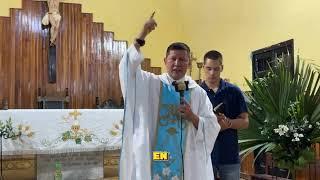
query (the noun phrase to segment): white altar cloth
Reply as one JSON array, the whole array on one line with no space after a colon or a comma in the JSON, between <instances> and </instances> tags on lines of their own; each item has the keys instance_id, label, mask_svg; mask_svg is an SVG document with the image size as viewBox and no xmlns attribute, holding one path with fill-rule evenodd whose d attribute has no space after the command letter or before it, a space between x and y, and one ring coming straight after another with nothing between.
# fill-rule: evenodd
<instances>
[{"instance_id":1,"label":"white altar cloth","mask_svg":"<svg viewBox=\"0 0 320 180\"><path fill-rule=\"evenodd\" d=\"M34 154L50 154L74 152L112 150L119 149L121 145L123 109L79 109L75 110L71 109L14 109L10 110L0 110L0 120L4 123L11 118L15 133L18 135L13 139L3 139L3 155Z\"/></svg>"}]
</instances>

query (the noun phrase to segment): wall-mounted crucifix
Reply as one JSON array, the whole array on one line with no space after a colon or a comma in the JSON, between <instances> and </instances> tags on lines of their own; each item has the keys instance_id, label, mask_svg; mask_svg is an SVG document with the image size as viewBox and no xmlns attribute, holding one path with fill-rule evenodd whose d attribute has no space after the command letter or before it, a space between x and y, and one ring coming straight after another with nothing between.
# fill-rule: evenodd
<instances>
[{"instance_id":1,"label":"wall-mounted crucifix","mask_svg":"<svg viewBox=\"0 0 320 180\"><path fill-rule=\"evenodd\" d=\"M49 10L50 11L46 13L42 20L42 24L46 26L50 24L50 44L51 46L55 45L55 42L58 32L61 19L61 17L59 11L59 1L61 0L47 0Z\"/></svg>"},{"instance_id":2,"label":"wall-mounted crucifix","mask_svg":"<svg viewBox=\"0 0 320 180\"><path fill-rule=\"evenodd\" d=\"M46 26L50 27L50 44L48 52L48 75L49 83L56 83L56 47L55 45L56 39L58 32L61 19L61 17L59 11L59 1L61 0L47 0L48 6L49 11L46 13L42 20L42 24Z\"/></svg>"}]
</instances>

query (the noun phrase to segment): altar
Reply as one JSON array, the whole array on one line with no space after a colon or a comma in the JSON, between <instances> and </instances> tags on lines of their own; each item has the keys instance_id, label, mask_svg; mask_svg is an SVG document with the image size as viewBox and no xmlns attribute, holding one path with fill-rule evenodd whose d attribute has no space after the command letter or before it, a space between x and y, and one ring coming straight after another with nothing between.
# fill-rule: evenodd
<instances>
[{"instance_id":1,"label":"altar","mask_svg":"<svg viewBox=\"0 0 320 180\"><path fill-rule=\"evenodd\" d=\"M15 109L11 110L0 110L0 120L3 125L11 126L11 137L7 139L2 138L2 150L4 162L4 167L5 177L10 170L21 169L21 162L33 162L34 178L41 179L46 179L53 174L55 163L57 162L61 163L64 176L72 177L72 172L78 168L77 173L81 173L88 174L93 173L92 177L102 177L106 174L104 166L117 165L119 150L121 146L121 142L123 111L122 109L78 109L74 110L70 109ZM12 157L17 164L18 159L15 157L21 157L20 167L12 164ZM112 159L105 159L110 151ZM83 172L78 170L83 168ZM113 175L118 172L112 172Z\"/></svg>"}]
</instances>

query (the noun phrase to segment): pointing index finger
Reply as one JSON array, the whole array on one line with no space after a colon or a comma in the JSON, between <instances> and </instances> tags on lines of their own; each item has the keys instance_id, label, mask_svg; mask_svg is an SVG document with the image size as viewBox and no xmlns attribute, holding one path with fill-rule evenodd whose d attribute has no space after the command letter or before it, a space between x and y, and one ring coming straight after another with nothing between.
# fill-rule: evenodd
<instances>
[{"instance_id":1,"label":"pointing index finger","mask_svg":"<svg viewBox=\"0 0 320 180\"><path fill-rule=\"evenodd\" d=\"M151 14L150 19L154 19L153 18L155 14L155 11L153 11L152 16Z\"/></svg>"}]
</instances>

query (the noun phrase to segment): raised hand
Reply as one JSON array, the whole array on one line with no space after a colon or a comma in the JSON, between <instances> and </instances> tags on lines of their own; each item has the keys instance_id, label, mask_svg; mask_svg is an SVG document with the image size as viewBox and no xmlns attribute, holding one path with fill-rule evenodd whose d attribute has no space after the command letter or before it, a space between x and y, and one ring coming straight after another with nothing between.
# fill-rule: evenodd
<instances>
[{"instance_id":1,"label":"raised hand","mask_svg":"<svg viewBox=\"0 0 320 180\"><path fill-rule=\"evenodd\" d=\"M157 24L154 18L155 12L153 12L149 19L146 21L138 37L136 38L144 40L147 35L157 27Z\"/></svg>"}]
</instances>

